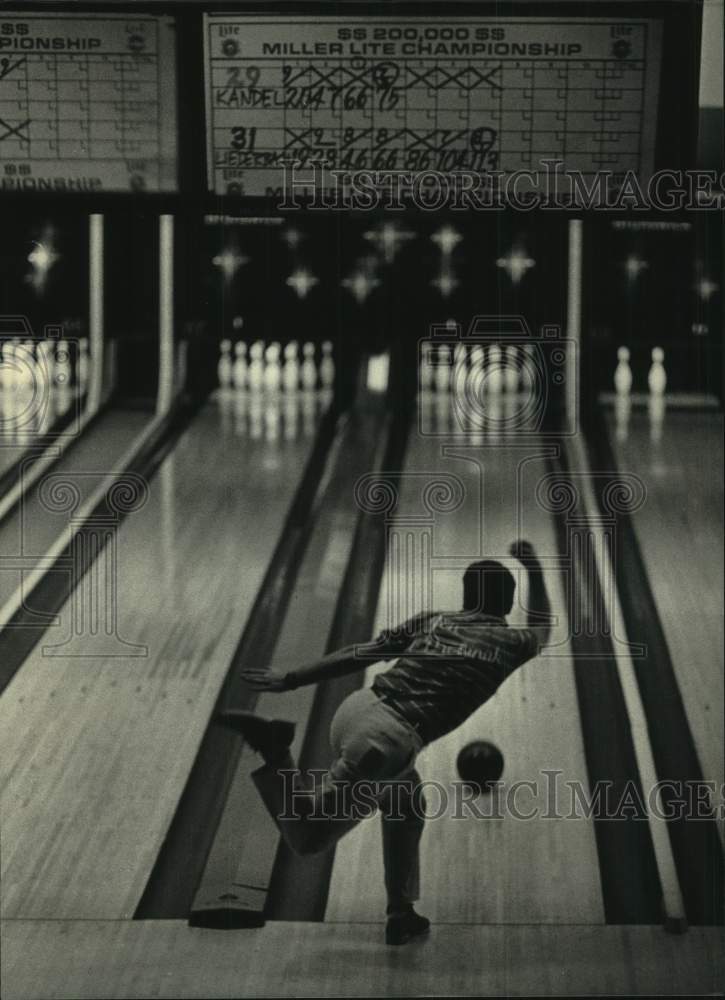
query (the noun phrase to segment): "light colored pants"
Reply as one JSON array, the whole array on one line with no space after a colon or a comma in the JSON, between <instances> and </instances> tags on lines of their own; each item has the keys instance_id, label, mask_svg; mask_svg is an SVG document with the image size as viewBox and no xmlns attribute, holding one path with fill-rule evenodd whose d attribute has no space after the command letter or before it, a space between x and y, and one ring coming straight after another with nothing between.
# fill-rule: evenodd
<instances>
[{"instance_id":1,"label":"light colored pants","mask_svg":"<svg viewBox=\"0 0 725 1000\"><path fill-rule=\"evenodd\" d=\"M363 809L350 809L351 797L368 803L367 815L379 807L382 814L383 849L386 887L389 906L399 906L416 901L419 891L419 843L423 828L425 804L414 762L423 744L416 731L380 700L370 688L353 692L338 708L330 726L330 741L335 757L330 769L316 782L313 792L293 794L292 772L296 767L290 754L275 766L265 765L252 773L254 781L285 842L298 854L318 853L327 849L365 817Z\"/></svg>"}]
</instances>

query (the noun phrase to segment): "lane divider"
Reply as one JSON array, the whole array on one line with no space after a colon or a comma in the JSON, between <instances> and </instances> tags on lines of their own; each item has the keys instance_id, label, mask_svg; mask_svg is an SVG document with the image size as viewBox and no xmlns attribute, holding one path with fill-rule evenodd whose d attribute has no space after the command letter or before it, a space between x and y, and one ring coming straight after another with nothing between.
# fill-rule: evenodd
<instances>
[{"instance_id":1,"label":"lane divider","mask_svg":"<svg viewBox=\"0 0 725 1000\"><path fill-rule=\"evenodd\" d=\"M610 554L606 545L592 547L594 566L600 581L601 596L610 630L621 641L612 641L612 648L631 732L632 741L637 768L644 790L655 789L655 810L648 807L648 795L642 796L656 861L662 895L664 927L671 932L683 932L687 926L685 907L667 827L662 811L663 805L648 729L646 716L629 649L629 643L617 587L602 586L601 581L616 581ZM597 532L598 504L591 485L591 470L581 440L578 434L568 445L573 468L579 473L583 473L577 481L582 493L584 516L592 532Z\"/></svg>"},{"instance_id":2,"label":"lane divider","mask_svg":"<svg viewBox=\"0 0 725 1000\"><path fill-rule=\"evenodd\" d=\"M168 422L168 418L153 418L149 424L133 442L119 460L118 464L120 471L109 472L74 515L74 527L63 533L59 537L39 560L34 568L24 575L21 583L0 609L0 630L4 629L23 608L25 598L38 586L48 571L53 568L74 539L83 529L83 525L98 505L102 502L108 491L148 446L151 441ZM36 483L42 473L58 459L57 454L52 460L34 467L32 481L19 488L21 493ZM5 568L12 568L12 560L4 559ZM0 503L0 519L3 515L3 505Z\"/></svg>"},{"instance_id":3,"label":"lane divider","mask_svg":"<svg viewBox=\"0 0 725 1000\"><path fill-rule=\"evenodd\" d=\"M278 639L279 624L290 599L298 565L309 539L311 513L327 480L326 465L346 419L332 407L326 412L264 577L241 634L182 793L146 885L134 913L134 919L188 919L191 912L195 924L213 926L233 926L235 918L246 926L260 921L259 910L264 901L264 892L254 891L260 902L258 907L239 886L221 906L215 897L220 894L208 887L216 878L202 882L244 746L237 735L217 722L218 713L229 706L251 708L255 702L241 675L244 665L252 657L258 666L268 663ZM199 896L197 918L192 912Z\"/></svg>"},{"instance_id":4,"label":"lane divider","mask_svg":"<svg viewBox=\"0 0 725 1000\"><path fill-rule=\"evenodd\" d=\"M725 860L717 818L716 785L705 781L682 692L638 540L631 511L624 510L618 517L616 527L617 560L614 570L618 592L621 597L624 624L635 639L646 638L649 656L632 662L633 673L643 708L655 767L661 783L663 806L669 815L666 825L676 865L688 920L691 925L722 925L725 921ZM594 481L597 503L603 509L606 495L623 476L619 472L602 412L597 409L592 415L587 447L600 468L611 470Z\"/></svg>"}]
</instances>

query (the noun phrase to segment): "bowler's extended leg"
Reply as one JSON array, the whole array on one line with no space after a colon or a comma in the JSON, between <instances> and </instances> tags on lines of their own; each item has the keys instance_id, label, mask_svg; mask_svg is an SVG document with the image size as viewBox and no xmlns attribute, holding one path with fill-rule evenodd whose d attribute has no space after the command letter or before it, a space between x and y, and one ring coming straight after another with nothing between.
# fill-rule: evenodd
<instances>
[{"instance_id":1,"label":"bowler's extended leg","mask_svg":"<svg viewBox=\"0 0 725 1000\"><path fill-rule=\"evenodd\" d=\"M412 768L408 773L395 781L387 783L379 799L382 816L382 828L385 880L388 902L387 911L389 918L386 930L386 940L388 944L402 944L411 938L428 931L429 921L414 912L413 904L419 897L420 862L419 857L419 845L424 826L426 802L422 792L420 775Z\"/></svg>"}]
</instances>

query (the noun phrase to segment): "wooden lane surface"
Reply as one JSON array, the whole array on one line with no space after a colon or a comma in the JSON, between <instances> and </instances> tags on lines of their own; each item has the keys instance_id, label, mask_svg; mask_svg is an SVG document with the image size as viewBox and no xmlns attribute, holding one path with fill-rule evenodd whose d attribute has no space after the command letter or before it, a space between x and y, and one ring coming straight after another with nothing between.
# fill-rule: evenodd
<instances>
[{"instance_id":1,"label":"wooden lane surface","mask_svg":"<svg viewBox=\"0 0 725 1000\"><path fill-rule=\"evenodd\" d=\"M83 433L81 437L56 465L41 477L37 485L24 497L23 501L0 526L0 553L5 559L22 554L28 562L24 564L24 573L28 571L35 560L46 553L57 539L69 528L69 514L67 510L54 510L40 500L43 482L50 477L66 477L79 492L81 503L93 493L150 420L149 415L140 411L118 409L109 411ZM21 570L5 568L0 573L0 605L4 604L21 584L22 577Z\"/></svg>"},{"instance_id":2,"label":"wooden lane surface","mask_svg":"<svg viewBox=\"0 0 725 1000\"><path fill-rule=\"evenodd\" d=\"M725 778L724 746L723 623L723 491L722 414L714 413L667 411L660 442L651 442L648 413L634 410L630 418L627 441L617 441L613 418L609 422L612 444L620 472L634 472L646 483L647 501L632 517L634 526L705 779L722 788ZM725 829L721 818L719 829L722 836Z\"/></svg>"},{"instance_id":3,"label":"wooden lane surface","mask_svg":"<svg viewBox=\"0 0 725 1000\"><path fill-rule=\"evenodd\" d=\"M3 949L2 990L3 1000L104 1000L108 998L183 998L365 996L554 996L719 995L725 971L720 929L695 927L683 936L667 935L660 927L641 926L531 925L499 926L451 925L433 927L429 938L397 949L382 944L382 924L268 923L265 928L224 932L189 927L183 922L5 921L1 929Z\"/></svg>"},{"instance_id":4,"label":"wooden lane surface","mask_svg":"<svg viewBox=\"0 0 725 1000\"><path fill-rule=\"evenodd\" d=\"M218 410L212 404L201 413L153 478L147 505L124 522L117 536L118 632L124 641L148 646L146 658L48 657L37 646L0 699L2 816L2 903L5 914L20 917L125 918L133 914L180 795L221 684L274 547L312 442L239 440L221 426ZM61 628L69 629L69 606L60 614Z\"/></svg>"},{"instance_id":5,"label":"wooden lane surface","mask_svg":"<svg viewBox=\"0 0 725 1000\"><path fill-rule=\"evenodd\" d=\"M51 388L39 397L34 395L34 387L27 386L20 390L3 386L0 390L0 477L32 451L37 454L39 442L45 442L46 435L53 432L62 416L83 411L86 401L76 386L69 392Z\"/></svg>"},{"instance_id":6,"label":"wooden lane surface","mask_svg":"<svg viewBox=\"0 0 725 1000\"><path fill-rule=\"evenodd\" d=\"M587 819L517 819L504 805L502 818L452 818L450 807L441 818L427 821L422 843L421 910L435 922L600 923L604 918L593 824ZM548 811L546 770L561 771L558 782L578 782L587 796L589 792L567 629L566 605L558 569L546 569L546 582L559 623L552 638L558 644L517 671L461 728L426 748L418 760L422 780L439 782L450 794L450 782L457 779L455 760L460 748L473 739L488 739L499 746L505 758L504 789L519 781L537 782L535 793L524 789L514 801L520 812L544 814ZM462 595L461 575L467 563L483 556L497 558L519 573L507 553L509 544L520 532L535 544L544 563L557 554L551 518L534 501L535 484L548 471L545 460L526 461L537 449L481 448L482 472L468 461L441 457L439 444L413 436L405 473L424 471L432 482L437 472L452 472L464 481L467 493L464 504L453 513L436 515L432 607L461 607ZM338 845L326 916L327 921L376 920L385 910L379 820L371 819L357 828ZM401 517L420 512L420 482L404 479ZM377 627L386 627L386 592L394 583L394 573L389 560L380 598ZM427 792L431 811L438 812L440 797L435 791ZM509 618L512 624L526 620L522 606ZM491 796L477 800L492 815ZM435 569L436 559L444 565L446 558L456 569ZM562 795L562 809L570 812L570 795ZM516 591L525 608L525 589ZM377 665L369 671L368 681L383 665Z\"/></svg>"},{"instance_id":7,"label":"wooden lane surface","mask_svg":"<svg viewBox=\"0 0 725 1000\"><path fill-rule=\"evenodd\" d=\"M279 630L269 669L280 675L324 655L354 540L359 513L351 499L356 478L364 471L366 449L359 437L366 427L355 430L356 419L354 414L331 448L329 476L319 500L308 543L296 576L294 590ZM204 908L218 908L220 895L234 893L238 905L259 912L265 907L280 839L277 828L265 808L249 773L261 764L259 756L244 745L193 906L194 920L200 917ZM254 709L259 715L288 719L296 724L296 734L291 748L295 760L299 760L318 685L307 685L289 692L260 694Z\"/></svg>"},{"instance_id":8,"label":"wooden lane surface","mask_svg":"<svg viewBox=\"0 0 725 1000\"><path fill-rule=\"evenodd\" d=\"M0 437L0 476L12 468L28 453L32 450L34 451L32 442L28 444L11 444L4 442Z\"/></svg>"}]
</instances>

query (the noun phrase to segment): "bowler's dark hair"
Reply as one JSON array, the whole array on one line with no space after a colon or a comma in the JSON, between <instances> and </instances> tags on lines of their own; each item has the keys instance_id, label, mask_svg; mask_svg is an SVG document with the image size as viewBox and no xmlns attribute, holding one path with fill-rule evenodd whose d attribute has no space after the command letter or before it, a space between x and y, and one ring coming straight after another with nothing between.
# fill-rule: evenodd
<instances>
[{"instance_id":1,"label":"bowler's dark hair","mask_svg":"<svg viewBox=\"0 0 725 1000\"><path fill-rule=\"evenodd\" d=\"M464 611L479 611L500 617L507 615L512 610L515 587L515 580L511 572L500 563L494 560L481 560L470 565L465 572L463 579L463 601Z\"/></svg>"}]
</instances>

